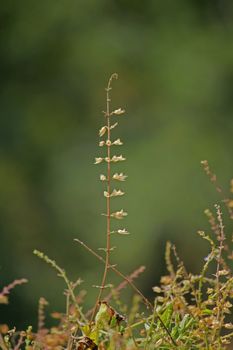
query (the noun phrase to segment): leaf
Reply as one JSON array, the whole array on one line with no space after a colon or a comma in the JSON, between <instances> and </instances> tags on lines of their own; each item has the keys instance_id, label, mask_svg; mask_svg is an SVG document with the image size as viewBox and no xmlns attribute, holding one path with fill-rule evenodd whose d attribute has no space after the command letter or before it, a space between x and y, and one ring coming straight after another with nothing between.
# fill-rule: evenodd
<instances>
[{"instance_id":1,"label":"leaf","mask_svg":"<svg viewBox=\"0 0 233 350\"><path fill-rule=\"evenodd\" d=\"M173 311L173 307L172 303L170 303L165 310L162 315L161 318L164 323L167 327L171 324L170 323L172 317Z\"/></svg>"},{"instance_id":2,"label":"leaf","mask_svg":"<svg viewBox=\"0 0 233 350\"><path fill-rule=\"evenodd\" d=\"M205 315L212 315L213 313L214 312L210 309L204 309L203 311L202 309L202 314Z\"/></svg>"},{"instance_id":3,"label":"leaf","mask_svg":"<svg viewBox=\"0 0 233 350\"><path fill-rule=\"evenodd\" d=\"M193 320L191 316L189 314L185 314L185 315L180 323L180 330L183 332L186 328L187 330L187 328L190 323L190 319L191 321Z\"/></svg>"},{"instance_id":4,"label":"leaf","mask_svg":"<svg viewBox=\"0 0 233 350\"><path fill-rule=\"evenodd\" d=\"M101 302L100 305L100 307L96 315L95 320L96 325L98 329L104 329L106 325L110 322L111 318L111 313L110 315L108 304L105 302Z\"/></svg>"}]
</instances>

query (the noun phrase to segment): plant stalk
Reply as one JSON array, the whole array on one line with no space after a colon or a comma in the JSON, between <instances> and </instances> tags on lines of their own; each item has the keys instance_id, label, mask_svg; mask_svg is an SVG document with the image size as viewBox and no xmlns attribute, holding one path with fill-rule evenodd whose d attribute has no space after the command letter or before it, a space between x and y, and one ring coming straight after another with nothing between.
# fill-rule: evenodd
<instances>
[{"instance_id":1,"label":"plant stalk","mask_svg":"<svg viewBox=\"0 0 233 350\"><path fill-rule=\"evenodd\" d=\"M102 294L105 287L106 280L110 263L110 259L111 239L110 241L111 233L111 216L110 203L111 181L111 145L108 141L107 146L107 160L108 158L107 167L107 191L108 195L106 199L107 220L106 235L106 254L105 265L101 284L100 289L92 314L91 318L90 323L93 321L98 305L101 300ZM110 95L111 85L113 78L117 79L117 76L114 72L110 78L106 90L106 113L105 115L107 119L107 140L111 142L110 115L110 100L111 102Z\"/></svg>"}]
</instances>

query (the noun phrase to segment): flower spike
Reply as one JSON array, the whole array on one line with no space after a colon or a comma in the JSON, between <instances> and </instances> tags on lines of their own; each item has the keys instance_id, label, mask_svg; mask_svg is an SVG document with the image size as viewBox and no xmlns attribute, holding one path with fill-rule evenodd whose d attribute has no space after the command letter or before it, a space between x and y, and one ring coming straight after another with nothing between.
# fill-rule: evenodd
<instances>
[{"instance_id":1,"label":"flower spike","mask_svg":"<svg viewBox=\"0 0 233 350\"><path fill-rule=\"evenodd\" d=\"M92 312L91 322L93 321L97 308L102 296L103 290L106 286L106 281L108 272L111 267L110 258L110 253L115 248L111 246L111 233L115 232L122 235L126 235L130 233L125 229L118 229L115 231L111 231L111 220L116 219L121 220L129 214L122 209L111 213L110 209L111 199L113 197L122 197L125 193L120 189L112 188L112 180L125 181L127 176L122 173L112 173L112 164L127 160L123 155L116 155L112 154L112 146L120 146L124 144L119 137L114 140L111 139L111 132L118 124L118 122L112 124L110 120L112 116L120 116L124 114L125 110L121 108L116 109L110 112L110 95L112 80L117 78L117 74L113 74L110 78L106 90L106 111L103 111L106 125L102 126L99 131L99 137L106 137L98 142L100 147L106 146L103 149L107 152L101 157L95 157L95 165L104 162L106 166L106 174L100 174L100 180L106 184L103 194L106 199L106 211L103 215L106 219L106 246L100 249L106 253L105 264L105 268L104 270L99 294Z\"/></svg>"}]
</instances>

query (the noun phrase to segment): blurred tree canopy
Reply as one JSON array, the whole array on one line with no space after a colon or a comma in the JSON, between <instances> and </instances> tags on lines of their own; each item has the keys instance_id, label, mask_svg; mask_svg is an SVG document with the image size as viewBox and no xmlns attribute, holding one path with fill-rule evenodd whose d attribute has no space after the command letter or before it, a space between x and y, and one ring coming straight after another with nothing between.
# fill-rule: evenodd
<instances>
[{"instance_id":1,"label":"blurred tree canopy","mask_svg":"<svg viewBox=\"0 0 233 350\"><path fill-rule=\"evenodd\" d=\"M138 264L147 264L147 271L141 280L144 290L149 292L163 270L163 251L166 240L171 239L177 243L178 250L191 269L198 269L206 247L199 246L200 241L195 234L196 229L208 227L202 210L220 200L199 166L201 159L208 159L226 190L232 173L233 89L233 2L226 0L133 0L65 0L20 0L10 0L1 3L0 12L0 141L1 145L0 156L0 264L1 286L18 277L28 277L31 283L12 293L11 304L0 308L1 321L24 326L35 322L37 301L41 295L51 301L51 309L63 307L62 284L51 270L32 255L33 248L41 249L68 270L73 278L80 276L85 280L84 288L91 289L91 284L99 284L98 275L102 269L91 256L71 241L77 236L96 248L103 245L105 224L100 214L103 210L102 188L98 181L99 168L92 166L94 157L99 155L97 130L103 123L102 113L105 103L105 85L110 74L116 71L120 78L113 86L113 106L127 109L127 115L116 132L125 142L124 153L128 160L122 169L128 173L129 179L125 186L127 195L119 206L124 206L130 214L125 225L133 235L129 238L116 240L117 249L112 257L126 273L134 269L136 255ZM95 290L90 295L90 305L94 297Z\"/></svg>"}]
</instances>

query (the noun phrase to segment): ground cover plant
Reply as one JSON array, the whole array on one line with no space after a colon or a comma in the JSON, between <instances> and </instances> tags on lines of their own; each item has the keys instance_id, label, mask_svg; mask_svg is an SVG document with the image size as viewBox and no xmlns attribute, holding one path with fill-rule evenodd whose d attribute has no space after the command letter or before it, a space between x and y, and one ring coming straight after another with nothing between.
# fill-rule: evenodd
<instances>
[{"instance_id":1,"label":"ground cover plant","mask_svg":"<svg viewBox=\"0 0 233 350\"><path fill-rule=\"evenodd\" d=\"M199 236L210 248L204 260L203 266L199 274L193 274L187 270L184 263L179 257L178 250L171 242L167 242L165 254L165 261L168 273L162 277L159 286L153 286L154 296L153 300L149 300L137 287L135 281L144 270L143 266L138 267L129 275L122 273L112 260L111 253L114 248L112 242L114 235L126 236L130 234L124 226L120 226L127 214L125 210L120 208L114 211L112 203L125 194L120 185L127 180L127 175L119 171L115 171L115 166L126 160L123 154L117 151L124 145L121 139L111 135L117 131L118 122L125 114L125 110L121 108L111 110L110 97L113 81L117 79L117 74L113 74L109 79L106 90L106 109L103 113L104 124L99 131L99 143L100 153L95 159L95 164L102 166L100 180L104 188L103 194L106 199L106 209L102 214L106 221L106 245L97 252L90 247L88 242L83 242L78 237L75 241L103 265L103 272L99 286L95 286L98 292L92 308L88 311L85 306L85 296L82 289L82 280L70 281L66 272L58 263L42 252L35 250L34 254L53 268L65 284L65 312L56 312L52 314L55 326L50 328L46 327L46 307L48 303L44 297L40 298L38 308L38 325L36 330L29 325L27 329L20 331L16 328L10 329L1 318L0 333L0 350L15 350L64 349L71 350L104 349L108 350L119 349L131 350L136 349L159 349L163 350L176 349L182 350L189 349L197 350L202 349L216 350L225 349L230 345L233 334L233 325L231 321L231 313L233 294L233 277L231 268L233 255L230 244L233 238L226 236L223 219L223 207L230 218L233 219L233 200L226 194L218 184L216 175L212 172L207 161L202 161L202 165L207 175L222 197L221 204L216 204L213 210L206 209L205 213L209 222L210 232L198 231ZM26 283L26 279L14 281L0 291L0 303L8 303L10 291L18 285ZM121 297L121 292L124 287L132 288L134 296L130 305L125 304ZM109 271L113 271L123 280L117 287L106 283ZM229 191L233 193L233 181Z\"/></svg>"}]
</instances>

